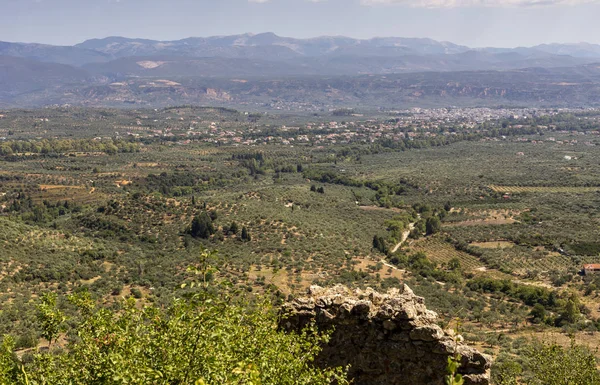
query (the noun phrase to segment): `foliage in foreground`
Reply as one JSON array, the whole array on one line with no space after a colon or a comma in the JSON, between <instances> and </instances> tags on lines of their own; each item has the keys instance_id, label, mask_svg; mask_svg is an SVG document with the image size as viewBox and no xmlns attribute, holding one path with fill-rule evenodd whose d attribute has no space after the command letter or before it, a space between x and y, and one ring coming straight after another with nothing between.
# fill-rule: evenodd
<instances>
[{"instance_id":1,"label":"foliage in foreground","mask_svg":"<svg viewBox=\"0 0 600 385\"><path fill-rule=\"evenodd\" d=\"M508 361L495 366L492 371L492 380L495 385L515 385L519 384L534 385L600 385L600 373L597 367L597 361L593 353L584 346L576 345L573 341L570 347L566 348L554 343L537 343L526 349L524 367L513 361Z\"/></svg>"},{"instance_id":2,"label":"foliage in foreground","mask_svg":"<svg viewBox=\"0 0 600 385\"><path fill-rule=\"evenodd\" d=\"M81 309L82 321L76 328L76 335L63 352L36 353L32 363L23 365L13 353L14 342L6 336L0 348L0 385L25 384L31 385L44 384L68 385L86 384L329 384L333 381L338 384L347 384L343 370L339 368L322 370L311 366L320 344L328 339L309 328L300 334L288 333L277 330L276 316L268 304L260 303L256 306L237 304L213 296L177 301L166 310L153 306L137 309L134 300L127 300L119 311L97 308L86 294L69 298Z\"/></svg>"},{"instance_id":3,"label":"foliage in foreground","mask_svg":"<svg viewBox=\"0 0 600 385\"><path fill-rule=\"evenodd\" d=\"M536 385L600 385L600 373L597 369L597 363L593 354L584 347L572 344L570 348L566 349L558 345L542 344L544 345L534 347L527 353L531 360L530 369L535 378L527 384Z\"/></svg>"}]
</instances>

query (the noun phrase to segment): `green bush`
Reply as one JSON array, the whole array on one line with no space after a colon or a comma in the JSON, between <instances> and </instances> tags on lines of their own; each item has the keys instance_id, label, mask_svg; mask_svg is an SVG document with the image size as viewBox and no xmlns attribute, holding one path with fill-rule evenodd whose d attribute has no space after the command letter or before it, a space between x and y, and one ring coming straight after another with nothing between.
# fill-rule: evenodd
<instances>
[{"instance_id":1,"label":"green bush","mask_svg":"<svg viewBox=\"0 0 600 385\"><path fill-rule=\"evenodd\" d=\"M600 384L600 373L597 368L597 363L593 354L584 347L572 344L569 348L564 348L556 344L540 344L529 349L527 353L529 360L529 364L533 377L526 382L529 385L596 385Z\"/></svg>"},{"instance_id":2,"label":"green bush","mask_svg":"<svg viewBox=\"0 0 600 385\"><path fill-rule=\"evenodd\" d=\"M0 351L0 384L54 384L58 385L97 384L313 384L329 385L334 381L338 384L348 384L343 369L318 369L311 364L320 349L318 344L327 342L327 336L320 335L312 327L299 334L287 334L277 329L277 315L266 301L250 304L212 295L197 295L187 299L176 300L173 305L165 309L155 306L138 309L132 299L125 301L118 311L96 308L88 293L70 297L71 301L78 305L82 320L74 330L77 337L61 352L56 351L36 354L32 363L24 366L13 353L14 341L6 336Z\"/></svg>"}]
</instances>

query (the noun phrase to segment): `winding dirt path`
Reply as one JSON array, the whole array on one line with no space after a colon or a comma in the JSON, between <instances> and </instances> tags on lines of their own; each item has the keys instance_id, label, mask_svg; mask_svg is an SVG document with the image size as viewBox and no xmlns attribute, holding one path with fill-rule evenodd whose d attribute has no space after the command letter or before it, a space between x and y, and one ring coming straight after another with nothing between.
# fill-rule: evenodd
<instances>
[{"instance_id":1,"label":"winding dirt path","mask_svg":"<svg viewBox=\"0 0 600 385\"><path fill-rule=\"evenodd\" d=\"M410 233L414 228L416 224L416 222L414 223L410 223L409 225L409 229L404 232L403 232L401 241L395 245L391 252L393 253L397 251L401 246L408 238L410 234ZM384 257L380 261L385 266L401 272L404 273L407 271L403 269L400 269L386 261Z\"/></svg>"},{"instance_id":2,"label":"winding dirt path","mask_svg":"<svg viewBox=\"0 0 600 385\"><path fill-rule=\"evenodd\" d=\"M392 269L396 270L402 273L404 273L407 271L404 269L400 269L397 267L393 265L388 262L383 258L382 258L380 262L385 266Z\"/></svg>"},{"instance_id":3,"label":"winding dirt path","mask_svg":"<svg viewBox=\"0 0 600 385\"><path fill-rule=\"evenodd\" d=\"M409 234L410 236L410 232L414 229L416 222L414 223L410 223L409 225L409 229L404 232L403 231L402 238L399 243L397 243L394 247L391 252L393 253L397 251L403 243L407 241Z\"/></svg>"}]
</instances>

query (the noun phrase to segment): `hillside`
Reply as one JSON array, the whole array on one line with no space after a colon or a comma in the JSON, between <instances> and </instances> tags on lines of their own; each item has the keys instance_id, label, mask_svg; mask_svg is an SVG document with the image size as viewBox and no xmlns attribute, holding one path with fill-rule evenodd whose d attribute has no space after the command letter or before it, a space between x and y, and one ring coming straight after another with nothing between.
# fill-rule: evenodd
<instances>
[{"instance_id":1,"label":"hillside","mask_svg":"<svg viewBox=\"0 0 600 385\"><path fill-rule=\"evenodd\" d=\"M38 87L50 85L42 90L35 89L29 81L19 82L14 79L27 79L22 68L9 68L5 73L15 71L19 76L5 76L4 81L13 91L6 100L14 105L44 105L48 103L105 106L167 106L187 104L207 104L257 109L312 110L337 107L382 107L393 108L439 106L487 106L518 105L560 107L599 105L597 96L600 91L600 68L596 65L549 69L535 68L505 71L478 71L432 72L380 75L346 76L324 76L308 75L302 76L274 75L270 77L246 76L253 70L245 65L265 69L270 67L274 74L283 68L262 62L243 59L224 59L174 60L157 62L141 59L120 59L125 63L113 69L125 68L125 73L99 74L92 78L81 70L60 66L62 77L49 70L47 75L38 74ZM232 78L210 77L211 71L231 71L238 75ZM170 76L174 70L189 75L185 77Z\"/></svg>"},{"instance_id":2,"label":"hillside","mask_svg":"<svg viewBox=\"0 0 600 385\"><path fill-rule=\"evenodd\" d=\"M148 78L165 77L215 77L222 78L246 76L255 77L269 77L303 75L318 75L318 70L305 67L297 64L249 58L203 57L158 56L139 57L135 56L118 59L107 63L87 64L84 68L92 73L109 76L116 80L132 77L144 77Z\"/></svg>"},{"instance_id":3,"label":"hillside","mask_svg":"<svg viewBox=\"0 0 600 385\"><path fill-rule=\"evenodd\" d=\"M0 101L9 101L16 97L23 94L34 93L40 95L50 95L62 88L77 85L89 84L91 78L86 71L66 65L54 63L45 63L33 60L8 56L0 56Z\"/></svg>"},{"instance_id":4,"label":"hillside","mask_svg":"<svg viewBox=\"0 0 600 385\"><path fill-rule=\"evenodd\" d=\"M0 41L0 55L25 58L39 61L71 65L76 66L80 66L87 63L96 62L104 62L110 60L110 56L98 51L82 48L70 46L56 46L41 44L11 43Z\"/></svg>"}]
</instances>

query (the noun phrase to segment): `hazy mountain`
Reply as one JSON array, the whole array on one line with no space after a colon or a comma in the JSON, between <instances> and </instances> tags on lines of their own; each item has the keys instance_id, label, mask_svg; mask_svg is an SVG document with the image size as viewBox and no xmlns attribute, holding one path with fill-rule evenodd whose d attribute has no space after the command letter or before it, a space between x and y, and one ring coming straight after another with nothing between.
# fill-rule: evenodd
<instances>
[{"instance_id":1,"label":"hazy mountain","mask_svg":"<svg viewBox=\"0 0 600 385\"><path fill-rule=\"evenodd\" d=\"M375 38L367 40L362 40L343 37L320 37L308 39L300 39L281 37L271 33L249 34L200 38L190 38L173 41L158 41L142 39L130 39L119 37L87 40L76 47L94 50L117 57L134 56L144 56L162 54L196 56L213 56L217 53L231 57L246 52L252 52L258 47L280 47L302 56L319 56L339 53L343 54L358 53L369 55L369 50L375 49L375 52L384 52L383 48L388 48L387 52L392 52L396 55L413 54L421 55L432 54L448 54L466 52L470 48L447 42L439 42L429 39L405 38Z\"/></svg>"},{"instance_id":2,"label":"hazy mountain","mask_svg":"<svg viewBox=\"0 0 600 385\"><path fill-rule=\"evenodd\" d=\"M340 53L321 56L290 56L281 55L276 59L265 59L266 55L254 55L247 57L229 57L225 56L203 57L165 55L143 56L128 56L110 62L89 64L82 67L93 73L108 76L117 81L127 77L188 77L192 76L209 77L237 77L241 76L260 77L309 75L340 75L385 74L428 71L503 70L531 67L562 67L589 63L593 59L577 58L543 53L539 55L527 55L514 52L500 53L490 53L478 51L470 51L454 54L422 55L411 54L397 55L371 51L376 50L396 50L392 47L371 48L368 55L362 55L357 52ZM269 50L274 47L257 47Z\"/></svg>"},{"instance_id":3,"label":"hazy mountain","mask_svg":"<svg viewBox=\"0 0 600 385\"><path fill-rule=\"evenodd\" d=\"M291 63L276 61L270 61L248 58L206 57L156 56L136 56L122 58L106 63L87 64L84 68L92 73L109 76L115 80L132 77L241 77L248 76L252 77L265 76L318 75L318 70Z\"/></svg>"},{"instance_id":4,"label":"hazy mountain","mask_svg":"<svg viewBox=\"0 0 600 385\"><path fill-rule=\"evenodd\" d=\"M113 37L89 40L72 47L17 43L0 43L0 79L0 94L3 104L41 105L51 103L132 104L158 105L212 103L255 105L278 99L295 102L340 105L349 104L390 105L395 103L456 104L460 101L492 103L511 103L561 105L586 105L596 103L600 82L597 65L587 65L600 60L600 46L591 44L552 44L533 47L471 49L464 46L427 39L384 37L362 40L339 36L298 39L279 36L271 33L190 38L170 41Z\"/></svg>"},{"instance_id":5,"label":"hazy mountain","mask_svg":"<svg viewBox=\"0 0 600 385\"><path fill-rule=\"evenodd\" d=\"M488 47L475 49L478 51L492 53L518 53L528 55L535 55L542 56L548 54L560 56L570 56L576 58L596 58L600 59L600 45L587 43L562 44L556 43L551 44L543 44L531 47L503 48Z\"/></svg>"},{"instance_id":6,"label":"hazy mountain","mask_svg":"<svg viewBox=\"0 0 600 385\"><path fill-rule=\"evenodd\" d=\"M88 85L93 80L86 71L71 66L55 63L45 63L29 59L7 56L0 56L0 99L8 99L17 95L35 92L51 92L66 87L76 85Z\"/></svg>"},{"instance_id":7,"label":"hazy mountain","mask_svg":"<svg viewBox=\"0 0 600 385\"><path fill-rule=\"evenodd\" d=\"M84 72L79 78L67 77L68 84L59 85L45 80L38 83L39 89L21 89L21 94L14 93L0 101L13 106L34 106L65 103L77 105L112 106L163 106L189 104L200 105L221 105L247 109L290 107L301 105L314 108L349 107L377 107L400 108L415 106L425 107L456 106L543 106L547 107L600 106L600 65L593 64L584 66L553 68L536 68L496 71L423 72L399 74L351 76L295 76L252 78L247 77L231 78L191 76L178 78L166 77L130 77L118 82L88 81ZM55 65L52 69L61 73L65 66ZM52 76L60 81L60 77ZM4 90L5 84L0 82Z\"/></svg>"},{"instance_id":8,"label":"hazy mountain","mask_svg":"<svg viewBox=\"0 0 600 385\"><path fill-rule=\"evenodd\" d=\"M578 43L574 44L542 44L531 48L541 51L558 55L567 55L575 57L592 58L600 58L600 45L596 44L584 43Z\"/></svg>"},{"instance_id":9,"label":"hazy mountain","mask_svg":"<svg viewBox=\"0 0 600 385\"><path fill-rule=\"evenodd\" d=\"M68 46L56 46L40 44L14 43L0 42L0 55L26 58L44 62L49 62L79 66L87 63L96 62L105 62L111 60L110 56L98 51L83 48Z\"/></svg>"},{"instance_id":10,"label":"hazy mountain","mask_svg":"<svg viewBox=\"0 0 600 385\"><path fill-rule=\"evenodd\" d=\"M483 48L475 50L480 56L475 55L469 47L423 38L378 37L364 40L338 36L330 36L302 39L283 37L270 33L204 37L194 37L171 41L163 41L117 37L88 40L73 47L0 42L0 55L6 55L79 66L95 63L104 63L117 59L131 57L148 57L233 58L254 59L264 61L283 62L293 66L286 71L276 71L280 73L292 73L299 74L307 72L294 70L293 65L298 61L312 69L308 72L336 73L335 63L343 63L344 73L353 74L366 72L381 73L430 70L439 71L465 69L507 69L533 65L545 67L584 64L600 56L600 46L589 44L562 44L542 45L530 48ZM347 59L370 63L369 65L359 64L354 69ZM385 63L379 68L375 63L378 59Z\"/></svg>"}]
</instances>

